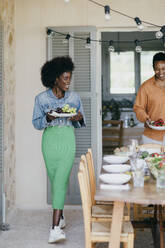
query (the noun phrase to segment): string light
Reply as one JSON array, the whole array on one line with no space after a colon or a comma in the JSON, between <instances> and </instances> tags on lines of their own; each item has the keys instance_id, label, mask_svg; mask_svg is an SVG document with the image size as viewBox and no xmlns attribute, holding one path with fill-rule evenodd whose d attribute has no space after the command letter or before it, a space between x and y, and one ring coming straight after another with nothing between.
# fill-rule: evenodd
<instances>
[{"instance_id":1,"label":"string light","mask_svg":"<svg viewBox=\"0 0 165 248\"><path fill-rule=\"evenodd\" d=\"M140 45L140 43L144 43L153 41L157 41L159 39L154 38L150 39L134 40L116 40L99 40L91 39L89 36L88 38L75 36L50 29L51 28L47 28L47 32L46 30L47 36L51 36L53 34L57 34L66 38L61 42L64 42L64 40L69 40L70 38L82 40L86 41L86 45L85 46L86 48L90 48L91 42L98 42L99 44L104 43L106 43L110 46L108 47L113 46L114 48L113 44L116 43L116 44L123 43L135 43L137 47L138 46L140 47L138 48L137 48L138 52L142 49ZM161 39L162 39L164 43L165 40L165 36L164 35ZM113 48L109 49L112 50L109 52L113 51Z\"/></svg>"},{"instance_id":2,"label":"string light","mask_svg":"<svg viewBox=\"0 0 165 248\"><path fill-rule=\"evenodd\" d=\"M63 39L63 44L69 43L70 35L71 34L67 34L64 40Z\"/></svg>"},{"instance_id":3,"label":"string light","mask_svg":"<svg viewBox=\"0 0 165 248\"><path fill-rule=\"evenodd\" d=\"M105 7L104 5L105 18L107 21L110 20L110 8L107 4Z\"/></svg>"},{"instance_id":4,"label":"string light","mask_svg":"<svg viewBox=\"0 0 165 248\"><path fill-rule=\"evenodd\" d=\"M162 26L159 32L158 30L156 33L156 37L157 39L161 39L165 34L165 26Z\"/></svg>"},{"instance_id":5,"label":"string light","mask_svg":"<svg viewBox=\"0 0 165 248\"><path fill-rule=\"evenodd\" d=\"M144 29L144 25L143 27L141 20L137 17L134 18L134 19L137 25L137 28L142 31Z\"/></svg>"},{"instance_id":6,"label":"string light","mask_svg":"<svg viewBox=\"0 0 165 248\"><path fill-rule=\"evenodd\" d=\"M135 50L137 53L141 53L142 51L142 47L140 45L140 41L139 40L135 40L135 46L136 44Z\"/></svg>"},{"instance_id":7,"label":"string light","mask_svg":"<svg viewBox=\"0 0 165 248\"><path fill-rule=\"evenodd\" d=\"M138 22L140 20L141 24L142 22L149 25L150 25L154 27L161 28L161 26L147 21L141 20L140 19L137 17L134 18L134 17L128 15L122 12L111 8L111 11L123 16L133 20L135 21L135 18L138 18L139 19ZM105 8L105 6L93 0L88 0L89 2L94 3L94 4L99 6L100 7ZM141 28L141 27L137 27L140 28ZM140 24L138 25L140 26Z\"/></svg>"},{"instance_id":8,"label":"string light","mask_svg":"<svg viewBox=\"0 0 165 248\"><path fill-rule=\"evenodd\" d=\"M86 40L86 43L85 48L90 49L91 47L91 40L89 36Z\"/></svg>"},{"instance_id":9,"label":"string light","mask_svg":"<svg viewBox=\"0 0 165 248\"><path fill-rule=\"evenodd\" d=\"M111 41L113 40L109 41L109 45L108 49L109 53L116 51L115 50L114 46L113 45L113 41Z\"/></svg>"},{"instance_id":10,"label":"string light","mask_svg":"<svg viewBox=\"0 0 165 248\"><path fill-rule=\"evenodd\" d=\"M165 25L161 27L162 26L146 21L142 20L141 21L139 17L135 17L135 18L126 14L122 12L111 8L111 11L128 18L134 20L136 22L137 26L140 29L138 30L143 30L144 26L142 23L143 23L156 27L160 28L160 30L156 32L156 35L155 33L157 39L161 39L165 34ZM110 9L109 5L107 5L105 6L99 3L94 0L87 0L90 2L103 8L104 8L105 15L105 19L108 20L110 19ZM64 0L67 4L70 0Z\"/></svg>"}]
</instances>

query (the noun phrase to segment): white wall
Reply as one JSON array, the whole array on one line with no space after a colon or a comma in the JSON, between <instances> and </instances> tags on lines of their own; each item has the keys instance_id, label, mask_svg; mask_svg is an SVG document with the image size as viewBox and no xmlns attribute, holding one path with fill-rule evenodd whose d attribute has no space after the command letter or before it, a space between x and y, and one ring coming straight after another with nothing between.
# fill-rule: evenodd
<instances>
[{"instance_id":1,"label":"white wall","mask_svg":"<svg viewBox=\"0 0 165 248\"><path fill-rule=\"evenodd\" d=\"M43 90L40 80L40 67L45 62L46 58L45 28L48 26L85 26L90 25L102 28L115 29L136 27L133 21L112 12L112 18L108 23L104 19L104 10L98 6L96 6L87 0L72 0L67 4L62 0L16 0L16 18L15 22L16 38L16 126L16 204L18 207L37 208L44 208L47 206L46 201L46 173L41 152L41 132L34 129L31 123L34 98L36 94ZM106 5L110 3L112 8L123 12L134 17L137 16L143 19L160 25L164 24L165 0L141 0L137 1L127 0L98 1Z\"/></svg>"}]
</instances>

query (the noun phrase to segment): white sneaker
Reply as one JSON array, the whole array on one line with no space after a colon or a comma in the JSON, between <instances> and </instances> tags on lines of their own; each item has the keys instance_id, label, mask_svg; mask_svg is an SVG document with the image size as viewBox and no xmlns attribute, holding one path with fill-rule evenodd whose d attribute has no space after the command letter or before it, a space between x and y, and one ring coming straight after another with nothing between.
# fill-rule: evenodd
<instances>
[{"instance_id":1,"label":"white sneaker","mask_svg":"<svg viewBox=\"0 0 165 248\"><path fill-rule=\"evenodd\" d=\"M63 215L63 219L61 216L59 223L59 227L61 228L64 228L66 225L65 221L65 217Z\"/></svg>"},{"instance_id":2,"label":"white sneaker","mask_svg":"<svg viewBox=\"0 0 165 248\"><path fill-rule=\"evenodd\" d=\"M48 243L53 243L58 242L64 240L66 240L66 237L64 231L63 233L63 229L62 231L59 226L55 226L54 229L51 229L50 232Z\"/></svg>"}]
</instances>

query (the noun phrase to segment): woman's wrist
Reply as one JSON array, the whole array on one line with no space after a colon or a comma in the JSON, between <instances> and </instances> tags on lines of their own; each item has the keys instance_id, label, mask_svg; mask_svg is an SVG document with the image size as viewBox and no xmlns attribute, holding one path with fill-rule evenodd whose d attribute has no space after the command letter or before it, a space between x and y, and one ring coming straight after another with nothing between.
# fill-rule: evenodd
<instances>
[{"instance_id":1,"label":"woman's wrist","mask_svg":"<svg viewBox=\"0 0 165 248\"><path fill-rule=\"evenodd\" d=\"M46 121L49 123L52 121L49 117L47 113L46 115Z\"/></svg>"}]
</instances>

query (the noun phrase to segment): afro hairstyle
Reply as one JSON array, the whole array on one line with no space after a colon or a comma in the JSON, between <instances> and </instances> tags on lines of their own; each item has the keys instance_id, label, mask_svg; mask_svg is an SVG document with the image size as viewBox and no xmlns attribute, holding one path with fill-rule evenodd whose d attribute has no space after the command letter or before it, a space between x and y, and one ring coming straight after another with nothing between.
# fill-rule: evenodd
<instances>
[{"instance_id":1,"label":"afro hairstyle","mask_svg":"<svg viewBox=\"0 0 165 248\"><path fill-rule=\"evenodd\" d=\"M63 56L59 57L56 57L51 60L46 62L42 67L41 70L41 80L43 85L48 88L53 88L55 83L56 79L57 78L65 72L72 72L74 69L74 64L69 56Z\"/></svg>"}]
</instances>

